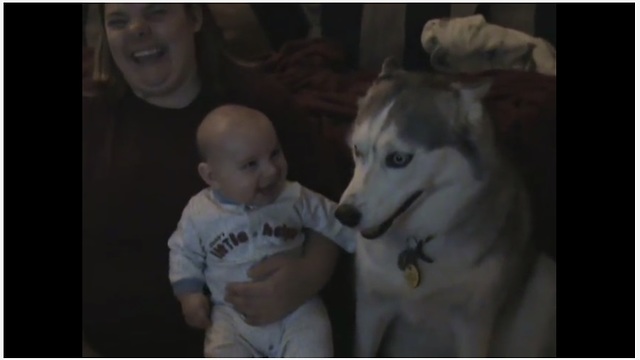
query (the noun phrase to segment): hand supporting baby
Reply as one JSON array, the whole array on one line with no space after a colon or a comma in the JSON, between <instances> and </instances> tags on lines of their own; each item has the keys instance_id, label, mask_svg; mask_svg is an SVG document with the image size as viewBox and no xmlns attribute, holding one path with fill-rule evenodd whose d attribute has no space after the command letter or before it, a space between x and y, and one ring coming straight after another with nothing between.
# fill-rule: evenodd
<instances>
[{"instance_id":1,"label":"hand supporting baby","mask_svg":"<svg viewBox=\"0 0 640 360\"><path fill-rule=\"evenodd\" d=\"M210 299L202 293L189 293L177 297L181 304L183 315L187 324L192 327L204 330L211 326L210 315Z\"/></svg>"}]
</instances>

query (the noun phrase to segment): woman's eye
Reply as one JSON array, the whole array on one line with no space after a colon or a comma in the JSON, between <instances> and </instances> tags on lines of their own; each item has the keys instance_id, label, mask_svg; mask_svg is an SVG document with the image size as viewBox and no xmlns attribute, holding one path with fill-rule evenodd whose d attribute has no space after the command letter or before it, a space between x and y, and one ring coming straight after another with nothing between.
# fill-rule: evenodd
<instances>
[{"instance_id":1,"label":"woman's eye","mask_svg":"<svg viewBox=\"0 0 640 360\"><path fill-rule=\"evenodd\" d=\"M121 28L125 27L127 23L126 19L118 18L114 18L116 19L109 19L107 22L107 26L111 28Z\"/></svg>"}]
</instances>

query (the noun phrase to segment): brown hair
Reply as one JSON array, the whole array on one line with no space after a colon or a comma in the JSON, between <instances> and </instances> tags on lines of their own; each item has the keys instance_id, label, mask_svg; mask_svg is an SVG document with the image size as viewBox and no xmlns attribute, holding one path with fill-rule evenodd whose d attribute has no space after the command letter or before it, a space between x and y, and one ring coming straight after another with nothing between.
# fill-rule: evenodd
<instances>
[{"instance_id":1,"label":"brown hair","mask_svg":"<svg viewBox=\"0 0 640 360\"><path fill-rule=\"evenodd\" d=\"M196 7L200 7L202 14L202 26L195 36L196 59L199 73L202 83L211 88L215 95L222 97L226 93L228 80L225 75L225 68L232 63L224 47L222 31L216 23L208 7L202 4L191 3L184 4L187 15L192 14ZM99 25L97 29L97 43L95 44L94 63L92 78L100 92L110 100L117 100L121 98L128 86L122 74L113 61L106 36L104 20L104 3L99 3Z\"/></svg>"}]
</instances>

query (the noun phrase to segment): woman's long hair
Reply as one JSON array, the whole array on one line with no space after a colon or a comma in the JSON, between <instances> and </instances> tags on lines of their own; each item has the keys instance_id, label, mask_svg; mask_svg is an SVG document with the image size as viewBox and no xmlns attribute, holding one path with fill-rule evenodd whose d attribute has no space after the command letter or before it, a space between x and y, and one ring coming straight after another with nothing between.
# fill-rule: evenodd
<instances>
[{"instance_id":1,"label":"woman's long hair","mask_svg":"<svg viewBox=\"0 0 640 360\"><path fill-rule=\"evenodd\" d=\"M202 13L202 26L195 36L196 60L202 84L212 91L214 96L225 97L228 81L225 70L232 62L226 54L224 47L222 32L216 23L207 5L190 3L192 4L184 4L187 15L192 15L198 6ZM107 39L104 18L104 3L99 5L99 23L97 27L97 43L93 44L95 51L92 78L101 95L105 96L109 101L118 101L125 92L128 86L121 72L114 63Z\"/></svg>"}]
</instances>

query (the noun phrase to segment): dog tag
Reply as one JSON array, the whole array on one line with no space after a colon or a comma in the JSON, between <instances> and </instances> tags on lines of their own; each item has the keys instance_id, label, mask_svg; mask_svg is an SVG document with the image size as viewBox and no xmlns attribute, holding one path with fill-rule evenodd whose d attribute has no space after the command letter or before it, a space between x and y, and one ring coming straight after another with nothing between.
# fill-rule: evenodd
<instances>
[{"instance_id":1,"label":"dog tag","mask_svg":"<svg viewBox=\"0 0 640 360\"><path fill-rule=\"evenodd\" d=\"M412 249L407 249L400 253L398 257L397 265L400 270L404 271L410 263L411 264L412 264L416 262L415 256Z\"/></svg>"},{"instance_id":2,"label":"dog tag","mask_svg":"<svg viewBox=\"0 0 640 360\"><path fill-rule=\"evenodd\" d=\"M408 264L404 270L404 275L405 279L410 287L415 288L417 288L420 283L420 275L419 270L417 266L413 264Z\"/></svg>"}]
</instances>

